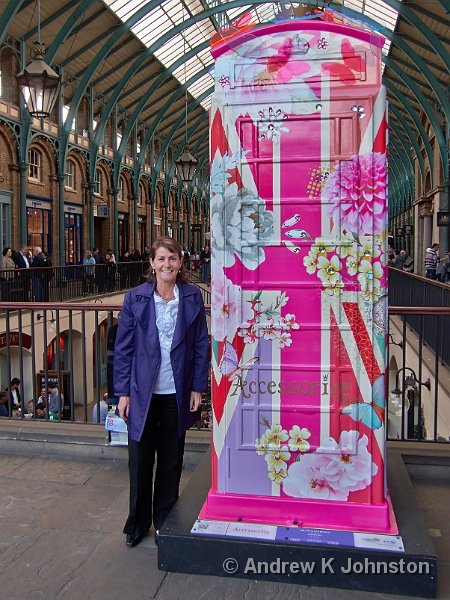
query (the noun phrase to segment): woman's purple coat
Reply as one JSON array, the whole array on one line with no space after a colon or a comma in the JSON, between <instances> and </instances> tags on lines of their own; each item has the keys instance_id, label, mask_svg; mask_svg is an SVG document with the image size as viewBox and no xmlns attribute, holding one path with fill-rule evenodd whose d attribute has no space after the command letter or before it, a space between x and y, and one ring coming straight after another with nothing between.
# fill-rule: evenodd
<instances>
[{"instance_id":1,"label":"woman's purple coat","mask_svg":"<svg viewBox=\"0 0 450 600\"><path fill-rule=\"evenodd\" d=\"M129 291L125 298L120 316L114 354L114 392L116 396L130 396L130 409L128 419L129 436L135 441L140 441L148 412L152 395L161 361L159 338L156 323L154 298L155 282L143 284ZM209 339L204 306L200 290L195 285L179 283L179 303L177 319L170 355L175 384L178 407L180 436L199 419L199 412L189 412L191 391L206 392L208 384L209 354Z\"/></svg>"}]
</instances>

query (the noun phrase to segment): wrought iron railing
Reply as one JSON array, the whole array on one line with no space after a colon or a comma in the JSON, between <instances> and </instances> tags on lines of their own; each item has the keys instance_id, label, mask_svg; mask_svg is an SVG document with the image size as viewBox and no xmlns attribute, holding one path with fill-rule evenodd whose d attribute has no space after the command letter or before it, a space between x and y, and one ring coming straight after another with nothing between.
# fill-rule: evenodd
<instances>
[{"instance_id":1,"label":"wrought iron railing","mask_svg":"<svg viewBox=\"0 0 450 600\"><path fill-rule=\"evenodd\" d=\"M109 295L116 292L125 291L144 282L149 266L148 262L131 262L101 263L94 265L70 265L58 267L40 267L24 269L16 269L0 270L0 302L65 302L100 295ZM210 304L209 286L201 278L199 269L194 269L194 261L186 261L188 279L201 288L204 302Z\"/></svg>"},{"instance_id":2,"label":"wrought iron railing","mask_svg":"<svg viewBox=\"0 0 450 600\"><path fill-rule=\"evenodd\" d=\"M406 323L413 329L422 336L424 341L445 364L450 365L450 343L448 343L448 333L450 329L450 316L439 309L439 307L450 308L450 286L410 273L389 267L389 305L399 307L415 307L434 308L436 312L413 311L409 313L404 313Z\"/></svg>"},{"instance_id":3,"label":"wrought iron railing","mask_svg":"<svg viewBox=\"0 0 450 600\"><path fill-rule=\"evenodd\" d=\"M14 396L7 393L0 396L1 412L8 417L35 420L55 420L65 423L98 423L101 419L103 397L106 392L109 404L114 401L111 379L114 345L120 305L101 303L0 303L0 387L4 390L15 377L19 379L20 404L14 407ZM390 307L389 362L385 420L387 439L434 442L448 442L450 437L450 369L442 362L442 355L427 344L425 332L431 318L435 321L434 329L441 332L450 317L450 308L402 307ZM55 383L59 393L57 412L49 400ZM418 325L414 330L407 321L409 317L417 318Z\"/></svg>"},{"instance_id":4,"label":"wrought iron railing","mask_svg":"<svg viewBox=\"0 0 450 600\"><path fill-rule=\"evenodd\" d=\"M119 400L113 395L112 372L115 339L121 306L116 304L97 303L0 303L0 345L0 388L7 391L0 394L0 416L33 420L43 420L78 423L100 423L104 414L103 399L111 406ZM10 394L10 382L17 378L20 382L17 395Z\"/></svg>"},{"instance_id":5,"label":"wrought iron railing","mask_svg":"<svg viewBox=\"0 0 450 600\"><path fill-rule=\"evenodd\" d=\"M0 297L2 302L61 302L103 294L108 294L134 287L144 280L144 275L148 269L148 262L126 262L90 265L70 265L58 267L40 267L24 269L0 270Z\"/></svg>"},{"instance_id":6,"label":"wrought iron railing","mask_svg":"<svg viewBox=\"0 0 450 600\"><path fill-rule=\"evenodd\" d=\"M390 339L389 378L386 414L388 439L405 441L450 442L450 370L443 358L448 352L448 325L450 321L450 307L419 307L391 306L389 310L390 320ZM433 345L426 342L432 337Z\"/></svg>"}]
</instances>

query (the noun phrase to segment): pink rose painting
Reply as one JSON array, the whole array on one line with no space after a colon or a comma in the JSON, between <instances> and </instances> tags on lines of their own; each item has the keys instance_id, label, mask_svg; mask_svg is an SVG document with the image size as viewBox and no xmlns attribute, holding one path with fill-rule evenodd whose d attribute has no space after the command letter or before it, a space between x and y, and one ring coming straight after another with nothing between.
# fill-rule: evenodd
<instances>
[{"instance_id":1,"label":"pink rose painting","mask_svg":"<svg viewBox=\"0 0 450 600\"><path fill-rule=\"evenodd\" d=\"M358 439L358 431L342 431L338 444L332 437L314 453L303 455L300 459L289 466L288 473L283 485L284 492L291 497L318 498L333 500L347 500L350 492L358 491L367 487L371 482L371 478L376 475L378 469L376 465L372 463L372 458L367 449L368 439L365 434Z\"/></svg>"}]
</instances>

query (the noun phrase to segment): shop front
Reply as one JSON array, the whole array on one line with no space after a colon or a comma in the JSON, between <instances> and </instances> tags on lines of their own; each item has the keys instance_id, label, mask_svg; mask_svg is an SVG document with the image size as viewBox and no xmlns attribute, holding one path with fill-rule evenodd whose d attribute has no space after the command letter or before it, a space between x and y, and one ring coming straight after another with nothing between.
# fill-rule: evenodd
<instances>
[{"instance_id":1,"label":"shop front","mask_svg":"<svg viewBox=\"0 0 450 600\"><path fill-rule=\"evenodd\" d=\"M27 245L31 248L38 246L51 257L52 252L52 239L51 212L52 204L50 199L39 199L35 197L29 196L26 201L27 215Z\"/></svg>"}]
</instances>

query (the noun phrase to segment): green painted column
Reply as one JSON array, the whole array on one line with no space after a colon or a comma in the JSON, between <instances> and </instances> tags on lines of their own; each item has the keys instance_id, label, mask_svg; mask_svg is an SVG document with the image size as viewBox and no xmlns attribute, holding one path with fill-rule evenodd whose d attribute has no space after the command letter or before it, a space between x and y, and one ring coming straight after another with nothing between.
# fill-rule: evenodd
<instances>
[{"instance_id":1,"label":"green painted column","mask_svg":"<svg viewBox=\"0 0 450 600\"><path fill-rule=\"evenodd\" d=\"M114 252L117 262L119 259L119 251L118 228L118 189L114 184L113 191L113 243Z\"/></svg>"},{"instance_id":2,"label":"green painted column","mask_svg":"<svg viewBox=\"0 0 450 600\"><path fill-rule=\"evenodd\" d=\"M151 229L150 232L149 245L152 246L154 241L154 233L155 213L155 199L153 196L150 200L151 211L150 212L150 225Z\"/></svg>"},{"instance_id":3,"label":"green painted column","mask_svg":"<svg viewBox=\"0 0 450 600\"><path fill-rule=\"evenodd\" d=\"M59 231L59 258L58 263L60 266L65 265L65 220L64 199L64 195L65 173L58 173L58 201L59 211L58 215Z\"/></svg>"},{"instance_id":4,"label":"green painted column","mask_svg":"<svg viewBox=\"0 0 450 600\"><path fill-rule=\"evenodd\" d=\"M89 211L89 244L91 251L95 245L95 235L94 212L94 200L95 182L89 181L88 187L88 191L89 199L88 197Z\"/></svg>"},{"instance_id":5,"label":"green painted column","mask_svg":"<svg viewBox=\"0 0 450 600\"><path fill-rule=\"evenodd\" d=\"M133 249L138 248L138 199L137 195L133 192L133 204L134 210L133 217L133 232L134 244Z\"/></svg>"},{"instance_id":6,"label":"green painted column","mask_svg":"<svg viewBox=\"0 0 450 600\"><path fill-rule=\"evenodd\" d=\"M20 242L21 246L28 244L27 227L27 220L26 197L26 192L28 169L29 166L27 162L21 162L20 167L19 189L20 201Z\"/></svg>"}]
</instances>

